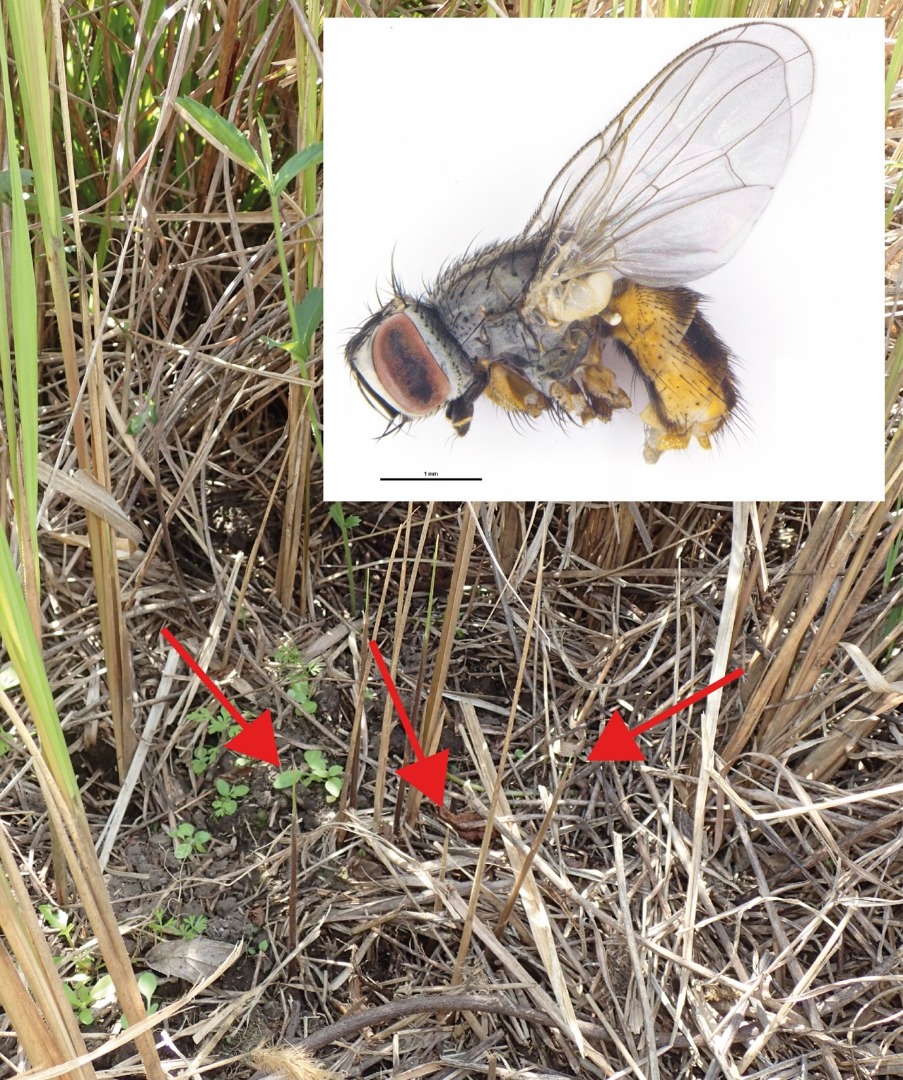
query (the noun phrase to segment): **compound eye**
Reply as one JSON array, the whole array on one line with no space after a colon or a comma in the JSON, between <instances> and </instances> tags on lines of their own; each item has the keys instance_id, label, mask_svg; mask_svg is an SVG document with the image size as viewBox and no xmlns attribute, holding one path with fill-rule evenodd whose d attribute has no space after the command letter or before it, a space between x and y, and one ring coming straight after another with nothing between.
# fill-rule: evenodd
<instances>
[{"instance_id":1,"label":"compound eye","mask_svg":"<svg viewBox=\"0 0 903 1080\"><path fill-rule=\"evenodd\" d=\"M405 415L414 417L432 414L449 398L451 391L450 382L409 317L403 313L398 313L385 320L376 330L371 349L374 368L381 385Z\"/></svg>"}]
</instances>

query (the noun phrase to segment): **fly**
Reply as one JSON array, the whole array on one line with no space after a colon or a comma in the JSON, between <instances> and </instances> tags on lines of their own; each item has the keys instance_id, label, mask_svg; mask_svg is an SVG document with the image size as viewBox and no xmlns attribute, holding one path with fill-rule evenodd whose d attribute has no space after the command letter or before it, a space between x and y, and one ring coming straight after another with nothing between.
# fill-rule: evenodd
<instances>
[{"instance_id":1,"label":"fly","mask_svg":"<svg viewBox=\"0 0 903 1080\"><path fill-rule=\"evenodd\" d=\"M361 392L397 427L443 410L457 435L467 435L480 396L518 416L606 422L632 402L606 360L615 351L625 355L646 388L650 402L640 414L645 424L644 460L654 464L664 451L686 448L692 438L707 450L736 414L741 401L730 350L701 312L701 295L686 286L724 265L736 252L766 206L804 127L813 85L813 60L808 46L794 29L775 23L747 23L714 34L685 51L664 68L603 131L586 143L562 168L520 237L483 248L451 264L422 296L411 296L393 279L392 298L354 333L346 347L346 357Z\"/></svg>"}]
</instances>

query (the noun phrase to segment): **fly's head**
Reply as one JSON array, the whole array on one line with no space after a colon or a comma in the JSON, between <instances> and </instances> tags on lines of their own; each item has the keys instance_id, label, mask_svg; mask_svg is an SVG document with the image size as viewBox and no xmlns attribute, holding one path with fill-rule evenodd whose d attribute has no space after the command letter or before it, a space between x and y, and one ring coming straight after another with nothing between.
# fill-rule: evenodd
<instances>
[{"instance_id":1,"label":"fly's head","mask_svg":"<svg viewBox=\"0 0 903 1080\"><path fill-rule=\"evenodd\" d=\"M346 345L346 359L362 392L371 404L398 427L410 421L432 415L442 408L458 435L467 434L473 414L473 403L486 386L487 377L464 352L445 326L436 309L428 303L396 294L392 300L363 324Z\"/></svg>"}]
</instances>

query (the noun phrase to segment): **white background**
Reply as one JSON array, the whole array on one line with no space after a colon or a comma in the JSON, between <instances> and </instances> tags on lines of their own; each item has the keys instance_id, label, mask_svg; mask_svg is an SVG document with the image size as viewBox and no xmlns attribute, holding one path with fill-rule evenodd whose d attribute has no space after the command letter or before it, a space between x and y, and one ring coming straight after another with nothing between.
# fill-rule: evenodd
<instances>
[{"instance_id":1,"label":"white background","mask_svg":"<svg viewBox=\"0 0 903 1080\"><path fill-rule=\"evenodd\" d=\"M643 459L644 427L635 410L616 413L611 423L560 427L547 415L528 427L511 425L508 414L480 397L469 435L458 439L441 412L382 440L386 422L359 393L343 357L349 334L388 298L391 265L409 293L419 295L451 257L520 233L560 167L680 51L731 23L720 20L328 20L326 29L325 302L325 498L361 501L393 499L881 499L884 491L882 162L883 158L883 30L880 20L793 20L815 56L815 88L807 125L775 195L740 251L723 269L691 286L710 298L704 313L738 359L738 374L748 422L735 424L708 453L696 445L647 465ZM447 477L481 477L481 482L385 482L382 477L422 477L428 471ZM642 383L621 378L635 403L642 400Z\"/></svg>"}]
</instances>

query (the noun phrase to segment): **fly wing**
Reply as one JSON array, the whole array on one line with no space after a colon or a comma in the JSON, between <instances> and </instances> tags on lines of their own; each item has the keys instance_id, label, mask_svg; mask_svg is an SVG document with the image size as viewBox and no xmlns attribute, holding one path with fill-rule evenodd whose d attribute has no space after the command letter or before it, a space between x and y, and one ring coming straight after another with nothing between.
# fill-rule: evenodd
<instances>
[{"instance_id":1,"label":"fly wing","mask_svg":"<svg viewBox=\"0 0 903 1080\"><path fill-rule=\"evenodd\" d=\"M813 85L813 60L806 42L792 29L775 23L749 23L714 34L677 57L599 134L578 151L558 174L525 233L546 232L549 238L531 287L528 308L543 291L603 269L651 287L667 287L695 280L722 266L738 249L766 205L800 135L807 113Z\"/></svg>"}]
</instances>

